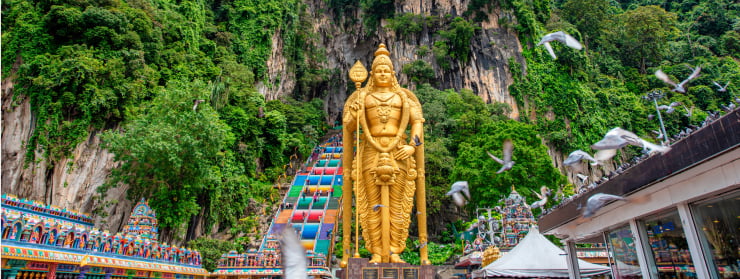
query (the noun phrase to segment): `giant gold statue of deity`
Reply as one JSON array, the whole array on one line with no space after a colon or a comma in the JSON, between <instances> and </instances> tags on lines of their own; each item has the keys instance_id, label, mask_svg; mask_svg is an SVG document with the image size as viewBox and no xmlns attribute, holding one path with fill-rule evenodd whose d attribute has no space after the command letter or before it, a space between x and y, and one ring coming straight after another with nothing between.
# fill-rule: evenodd
<instances>
[{"instance_id":1,"label":"giant gold statue of deity","mask_svg":"<svg viewBox=\"0 0 740 279\"><path fill-rule=\"evenodd\" d=\"M360 87L369 74L359 60L350 71L350 78L355 82L356 90L346 101L343 113L343 165L350 178L343 186L343 211L344 255L341 265L346 268L350 252L353 195L356 207L355 220L360 226L366 248L373 254L369 263L400 263L405 262L399 257L405 248L415 196L420 246L421 264L429 264L426 246L427 241L423 133L423 118L421 104L413 92L398 85L390 55L384 44L380 44L373 60L369 80L365 87ZM357 241L359 237L356 229L354 257L359 257Z\"/></svg>"}]
</instances>

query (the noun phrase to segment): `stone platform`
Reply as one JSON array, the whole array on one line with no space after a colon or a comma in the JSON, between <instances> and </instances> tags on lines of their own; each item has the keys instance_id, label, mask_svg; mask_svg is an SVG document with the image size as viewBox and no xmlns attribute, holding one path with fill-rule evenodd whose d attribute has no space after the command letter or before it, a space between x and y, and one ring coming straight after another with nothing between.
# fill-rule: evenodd
<instances>
[{"instance_id":1,"label":"stone platform","mask_svg":"<svg viewBox=\"0 0 740 279\"><path fill-rule=\"evenodd\" d=\"M370 264L369 259L361 258L350 258L346 269L337 272L337 277L343 279L429 279L435 279L436 267L431 265L413 265L406 263L386 263Z\"/></svg>"}]
</instances>

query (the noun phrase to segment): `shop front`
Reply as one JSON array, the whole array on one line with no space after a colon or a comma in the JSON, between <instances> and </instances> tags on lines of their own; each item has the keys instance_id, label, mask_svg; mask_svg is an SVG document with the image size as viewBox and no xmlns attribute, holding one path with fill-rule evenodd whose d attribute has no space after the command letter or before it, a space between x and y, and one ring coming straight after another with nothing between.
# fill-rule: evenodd
<instances>
[{"instance_id":1,"label":"shop front","mask_svg":"<svg viewBox=\"0 0 740 279\"><path fill-rule=\"evenodd\" d=\"M594 189L577 197L539 219L540 230L544 233L557 236L575 252L574 246L588 239L601 238L607 244L610 267L614 278L740 278L740 147L740 113L736 111L723 117L671 146L672 150L662 155L654 155ZM595 193L613 194L625 197L626 201L615 201L602 208L592 218L583 218L579 208ZM570 260L572 278L577 278L577 266Z\"/></svg>"}]
</instances>

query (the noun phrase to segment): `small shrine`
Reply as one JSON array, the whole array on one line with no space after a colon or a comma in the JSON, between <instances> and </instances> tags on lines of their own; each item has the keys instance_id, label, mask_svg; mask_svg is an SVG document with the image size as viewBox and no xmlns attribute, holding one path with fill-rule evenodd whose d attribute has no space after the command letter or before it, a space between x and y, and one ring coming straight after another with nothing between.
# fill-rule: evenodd
<instances>
[{"instance_id":1,"label":"small shrine","mask_svg":"<svg viewBox=\"0 0 740 279\"><path fill-rule=\"evenodd\" d=\"M158 226L156 214L149 206L145 199L142 198L140 202L135 206L127 223L121 231L125 234L134 234L144 238L154 239L158 239Z\"/></svg>"},{"instance_id":2,"label":"small shrine","mask_svg":"<svg viewBox=\"0 0 740 279\"><path fill-rule=\"evenodd\" d=\"M502 250L507 251L517 245L521 239L525 237L529 231L529 228L537 223L526 201L512 186L512 191L505 200L505 205L501 213L502 215L503 239L503 243L500 245Z\"/></svg>"},{"instance_id":3,"label":"small shrine","mask_svg":"<svg viewBox=\"0 0 740 279\"><path fill-rule=\"evenodd\" d=\"M475 236L473 242L465 240L463 255L454 266L459 269L467 269L469 272L481 266L485 266L499 258L518 244L520 240L524 238L532 225L536 225L536 221L525 199L512 186L512 190L508 197L503 200L504 207L497 207L493 208L479 209L477 223L474 223L473 228L462 234L464 236ZM496 214L500 215L500 218L495 217Z\"/></svg>"},{"instance_id":4,"label":"small shrine","mask_svg":"<svg viewBox=\"0 0 740 279\"><path fill-rule=\"evenodd\" d=\"M44 204L38 201L22 199L12 195L2 194L2 272L12 278L22 279L51 278L72 279L121 277L164 278L205 278L210 274L201 267L201 257L199 251L158 243L158 230L156 215L143 198L135 207L127 223L121 232L114 234L95 228L89 215L78 212Z\"/></svg>"}]
</instances>

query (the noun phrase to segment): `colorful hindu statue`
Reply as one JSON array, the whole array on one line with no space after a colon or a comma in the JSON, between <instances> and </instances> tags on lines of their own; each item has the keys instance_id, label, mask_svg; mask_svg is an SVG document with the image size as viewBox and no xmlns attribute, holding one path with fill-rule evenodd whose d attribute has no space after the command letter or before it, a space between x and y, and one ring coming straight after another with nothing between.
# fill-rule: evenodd
<instances>
[{"instance_id":1,"label":"colorful hindu statue","mask_svg":"<svg viewBox=\"0 0 740 279\"><path fill-rule=\"evenodd\" d=\"M366 246L371 253L370 263L389 262L404 262L399 256L404 250L411 220L411 211L414 206L415 195L418 213L419 241L425 244L427 240L426 229L424 174L423 129L424 120L420 102L412 91L403 88L398 84L389 52L382 43L376 51L371 68L370 79L365 87L360 88L360 84L365 80L367 73L359 61L350 72L350 78L356 82L357 90L346 100L343 118L343 133L345 146L356 146L357 152L350 148L344 148L344 166L349 169L352 186L345 184L344 195L345 212L351 212L352 198L353 193L356 201L359 223ZM346 265L349 256L351 215L346 213L344 224L344 243L345 251L342 266ZM423 264L429 264L425 246L422 247L420 257ZM359 136L359 143L354 139Z\"/></svg>"}]
</instances>

